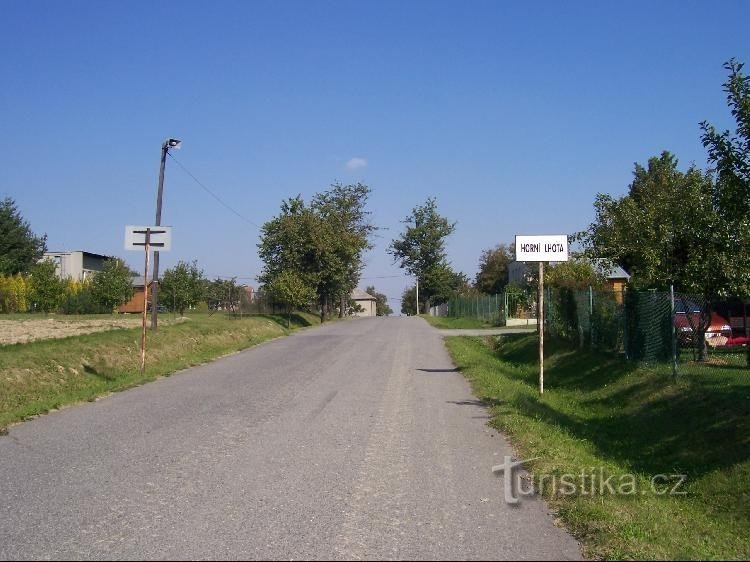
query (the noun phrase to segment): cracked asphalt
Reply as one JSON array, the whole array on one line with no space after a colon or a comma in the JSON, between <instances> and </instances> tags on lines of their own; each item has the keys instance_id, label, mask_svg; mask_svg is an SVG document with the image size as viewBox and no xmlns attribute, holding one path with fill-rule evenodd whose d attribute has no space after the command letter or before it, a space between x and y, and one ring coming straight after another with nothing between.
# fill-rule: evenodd
<instances>
[{"instance_id":1,"label":"cracked asphalt","mask_svg":"<svg viewBox=\"0 0 750 562\"><path fill-rule=\"evenodd\" d=\"M512 451L507 442L487 425L487 408L473 397L465 379L453 367L439 333L420 318L363 318L306 330L92 403L74 406L13 427L0 440L0 559L579 559L578 543L554 523L545 502L531 497L514 507L503 502L503 481L490 470Z\"/></svg>"}]
</instances>

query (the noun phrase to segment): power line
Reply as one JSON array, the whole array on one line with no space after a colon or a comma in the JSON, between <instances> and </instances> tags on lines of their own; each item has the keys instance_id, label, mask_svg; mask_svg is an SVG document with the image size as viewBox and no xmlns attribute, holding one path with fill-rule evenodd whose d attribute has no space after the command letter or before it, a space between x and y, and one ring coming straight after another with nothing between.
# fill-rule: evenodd
<instances>
[{"instance_id":1,"label":"power line","mask_svg":"<svg viewBox=\"0 0 750 562\"><path fill-rule=\"evenodd\" d=\"M257 228L261 228L257 224L244 216L226 203L217 195L198 179L178 160L169 152L167 154L174 160L176 164L204 190L223 206L244 221Z\"/></svg>"}]
</instances>

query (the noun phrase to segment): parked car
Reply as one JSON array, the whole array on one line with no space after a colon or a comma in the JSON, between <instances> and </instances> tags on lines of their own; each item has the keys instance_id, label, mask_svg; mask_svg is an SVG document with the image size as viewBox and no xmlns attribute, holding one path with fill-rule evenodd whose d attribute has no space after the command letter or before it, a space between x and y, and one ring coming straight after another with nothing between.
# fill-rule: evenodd
<instances>
[{"instance_id":1,"label":"parked car","mask_svg":"<svg viewBox=\"0 0 750 562\"><path fill-rule=\"evenodd\" d=\"M685 299L676 299L675 304L674 323L680 343L685 344L689 344L693 343L693 330L702 326L705 321L705 312L695 302ZM723 345L732 337L732 332L731 327L727 319L715 312L711 311L709 324L706 331L705 338L710 344ZM723 338L721 339L712 341L713 338Z\"/></svg>"}]
</instances>

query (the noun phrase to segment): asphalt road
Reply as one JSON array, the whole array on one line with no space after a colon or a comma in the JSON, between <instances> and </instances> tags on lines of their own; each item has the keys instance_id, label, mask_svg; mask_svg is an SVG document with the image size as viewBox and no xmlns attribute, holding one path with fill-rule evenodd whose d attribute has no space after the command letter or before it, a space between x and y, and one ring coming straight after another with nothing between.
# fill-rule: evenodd
<instances>
[{"instance_id":1,"label":"asphalt road","mask_svg":"<svg viewBox=\"0 0 750 562\"><path fill-rule=\"evenodd\" d=\"M372 318L336 323L295 334L105 399L68 408L10 428L9 436L0 437L0 559L258 559L558 559L579 558L578 544L554 524L545 504L534 497L514 507L504 503L502 480L490 470L511 452L505 440L486 426L487 410L472 397L468 384L451 364L439 333L420 318Z\"/></svg>"}]
</instances>

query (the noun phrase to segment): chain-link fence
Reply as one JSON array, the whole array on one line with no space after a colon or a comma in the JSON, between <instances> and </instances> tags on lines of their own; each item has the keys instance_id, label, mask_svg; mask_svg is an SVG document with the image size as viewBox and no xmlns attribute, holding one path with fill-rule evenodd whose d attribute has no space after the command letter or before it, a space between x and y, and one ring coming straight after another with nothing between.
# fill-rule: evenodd
<instances>
[{"instance_id":1,"label":"chain-link fence","mask_svg":"<svg viewBox=\"0 0 750 562\"><path fill-rule=\"evenodd\" d=\"M249 291L243 287L239 287L225 291L226 294L217 295L207 301L209 312L214 313L223 313L233 317L237 317L254 314L275 314L286 313L286 308L276 303L267 295L261 292L253 292Z\"/></svg>"},{"instance_id":2,"label":"chain-link fence","mask_svg":"<svg viewBox=\"0 0 750 562\"><path fill-rule=\"evenodd\" d=\"M750 302L737 299L712 299L700 296L653 290L632 290L618 292L591 289L583 291L564 289L548 289L545 295L545 331L552 336L566 340L582 348L622 354L630 360L656 365L676 375L688 374L697 376L730 377L737 369L750 370Z\"/></svg>"},{"instance_id":3,"label":"chain-link fence","mask_svg":"<svg viewBox=\"0 0 750 562\"><path fill-rule=\"evenodd\" d=\"M531 292L513 291L508 292L492 295L483 295L463 296L451 298L446 304L431 308L430 313L439 316L476 318L499 326L510 325L536 325L536 300Z\"/></svg>"}]
</instances>

